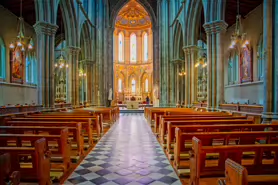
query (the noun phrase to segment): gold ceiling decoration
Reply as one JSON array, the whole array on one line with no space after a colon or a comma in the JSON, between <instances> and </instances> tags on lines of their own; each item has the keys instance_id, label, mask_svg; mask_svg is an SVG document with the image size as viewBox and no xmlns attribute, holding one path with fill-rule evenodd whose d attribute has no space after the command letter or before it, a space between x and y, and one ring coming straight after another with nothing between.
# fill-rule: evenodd
<instances>
[{"instance_id":1,"label":"gold ceiling decoration","mask_svg":"<svg viewBox=\"0 0 278 185\"><path fill-rule=\"evenodd\" d=\"M116 26L117 28L128 29L143 29L151 27L151 20L149 15L145 9L135 0L130 0L120 11L116 19Z\"/></svg>"}]
</instances>

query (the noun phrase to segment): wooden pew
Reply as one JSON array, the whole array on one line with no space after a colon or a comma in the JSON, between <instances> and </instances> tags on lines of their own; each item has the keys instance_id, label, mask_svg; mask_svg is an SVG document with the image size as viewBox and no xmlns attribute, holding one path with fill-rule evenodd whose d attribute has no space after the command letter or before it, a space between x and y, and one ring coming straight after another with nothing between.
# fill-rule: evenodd
<instances>
[{"instance_id":1,"label":"wooden pew","mask_svg":"<svg viewBox=\"0 0 278 185\"><path fill-rule=\"evenodd\" d=\"M98 116L100 115L95 116L91 115L76 114L65 112L54 112L56 113L44 114L36 114L25 116L27 118L61 118L68 119L68 121L72 120L72 118L78 119L76 118L85 119L90 119L94 122L96 131L97 131L97 135L99 136L104 133L103 132L102 115Z\"/></svg>"},{"instance_id":2,"label":"wooden pew","mask_svg":"<svg viewBox=\"0 0 278 185\"><path fill-rule=\"evenodd\" d=\"M155 119L154 129L155 133L158 133L159 131L160 126L163 121L174 121L188 119L192 119L192 117L199 120L200 119L206 119L212 117L219 118L224 117L230 119L234 118L236 116L229 115L225 115L221 114L217 115L197 114L184 114L180 115L164 115L156 116ZM236 119L246 119L246 116L237 116Z\"/></svg>"},{"instance_id":3,"label":"wooden pew","mask_svg":"<svg viewBox=\"0 0 278 185\"><path fill-rule=\"evenodd\" d=\"M201 176L224 176L225 162L227 158L229 158L241 164L247 168L252 174L257 175L264 173L273 174L278 174L278 144L260 144L238 145L214 146L203 146L203 142L196 137L192 137L192 150L190 153L190 185L199 185ZM218 153L220 157L216 160L206 160L206 155L210 153ZM247 158L243 158L245 152L252 152L255 154ZM272 156L270 157L264 154L269 152Z\"/></svg>"},{"instance_id":4,"label":"wooden pew","mask_svg":"<svg viewBox=\"0 0 278 185\"><path fill-rule=\"evenodd\" d=\"M75 142L77 146L77 151L76 155L81 156L85 155L84 154L84 139L82 133L81 123L77 123L76 126L77 127L72 127L50 126L34 126L37 125L39 124L37 123L32 126L0 126L0 130L5 134L37 134L35 135L44 134L55 135L59 135L63 129L67 128L71 134L72 132L73 134L71 141L72 143Z\"/></svg>"},{"instance_id":5,"label":"wooden pew","mask_svg":"<svg viewBox=\"0 0 278 185\"><path fill-rule=\"evenodd\" d=\"M166 151L169 155L173 153L172 148L172 144L174 144L175 134L175 128L179 128L182 133L206 132L225 132L254 131L262 131L266 130L277 131L278 129L278 124L234 124L228 125L230 124L214 125L174 125L176 124L170 122L167 126L168 126L167 131L167 140Z\"/></svg>"},{"instance_id":6,"label":"wooden pew","mask_svg":"<svg viewBox=\"0 0 278 185\"><path fill-rule=\"evenodd\" d=\"M53 155L52 157L58 157L62 159L62 164L56 163L52 163L53 170L54 169L56 169L63 172L67 172L70 169L71 165L71 161L70 157L71 153L71 144L68 137L68 129L66 128L61 131L60 135L43 135L21 134L0 134L0 146L3 147L7 147L14 146L14 144L18 147L26 146L26 142L27 142L32 145L29 147L33 147L35 142L41 138L45 138L46 142L46 148L50 150ZM54 143L59 146L52 148L54 147L50 145L50 143Z\"/></svg>"},{"instance_id":7,"label":"wooden pew","mask_svg":"<svg viewBox=\"0 0 278 185\"><path fill-rule=\"evenodd\" d=\"M228 125L235 124L252 124L254 123L252 119L227 119L223 118L225 119L218 119L200 120L194 120L176 121L171 121L172 124L177 125L207 125L224 124L230 124ZM167 129L166 130L167 126L166 124L171 122L167 122L162 124L162 128L160 134L160 142L163 144L165 144L165 137Z\"/></svg>"},{"instance_id":8,"label":"wooden pew","mask_svg":"<svg viewBox=\"0 0 278 185\"><path fill-rule=\"evenodd\" d=\"M35 123L37 122L37 125L44 126L56 124L56 126L66 126L76 124L79 122L82 124L82 129L85 129L87 136L88 134L88 139L91 146L93 143L93 126L91 118L71 118L70 120L67 118L45 118L41 117L43 118L9 118L5 119L5 125L17 124L17 125L21 124L22 125L31 126ZM100 133L99 133L96 135L100 135Z\"/></svg>"},{"instance_id":9,"label":"wooden pew","mask_svg":"<svg viewBox=\"0 0 278 185\"><path fill-rule=\"evenodd\" d=\"M43 137L34 143L34 147L0 147L0 154L7 153L9 153L11 157L11 170L14 171L19 171L22 180L30 181L31 180L35 180L37 181L39 185L51 185L52 183L50 177L50 170L51 166L50 161L50 157L51 153L48 150L46 146L46 141ZM22 155L27 155L31 157L32 158L31 162L32 164L31 168L24 168L24 165L21 165L20 160Z\"/></svg>"},{"instance_id":10,"label":"wooden pew","mask_svg":"<svg viewBox=\"0 0 278 185\"><path fill-rule=\"evenodd\" d=\"M9 153L5 153L5 154L0 155L0 185L6 185L6 183L7 181L7 184L18 185L19 185L20 181L20 172L18 171L13 171L11 174L11 158Z\"/></svg>"},{"instance_id":11,"label":"wooden pew","mask_svg":"<svg viewBox=\"0 0 278 185\"><path fill-rule=\"evenodd\" d=\"M174 147L174 167L177 169L181 169L188 168L188 158L184 158L187 160L183 160L182 155L187 154L190 149L191 151L192 142L192 138L195 137L202 142L203 146L212 146L216 144L219 145L226 145L230 144L235 145L253 144L260 140L265 140L265 143L270 144L277 143L278 139L277 140L278 131L267 131L269 132L261 131L257 131L249 132L251 131L237 132L201 132L187 133L183 133L179 128L175 128L175 139L176 139Z\"/></svg>"},{"instance_id":12,"label":"wooden pew","mask_svg":"<svg viewBox=\"0 0 278 185\"><path fill-rule=\"evenodd\" d=\"M259 176L250 174L248 176L248 172L246 168L238 163L228 158L225 162L225 180L221 179L218 180L218 185L253 185L251 184L258 185L265 185L263 184L272 185L277 185L278 183L278 175L269 175L269 174L266 170L262 172ZM258 166L250 166L248 167L256 168L260 167L261 168L266 168L267 166L259 163Z\"/></svg>"},{"instance_id":13,"label":"wooden pew","mask_svg":"<svg viewBox=\"0 0 278 185\"><path fill-rule=\"evenodd\" d=\"M80 123L76 122L60 122L42 121L30 121L26 120L28 121L6 121L5 124L7 126L34 126L53 127L71 127L69 128L76 127L74 128L80 127L77 125L81 124L82 132L81 130L83 141L83 145L86 149L87 148L93 145L93 140L91 128L88 132L87 127L87 123L83 122ZM84 135L87 134L88 138L87 142L85 142ZM75 140L72 141L78 142L79 141ZM84 145L89 145L87 146ZM85 129L85 133L84 131Z\"/></svg>"}]
</instances>

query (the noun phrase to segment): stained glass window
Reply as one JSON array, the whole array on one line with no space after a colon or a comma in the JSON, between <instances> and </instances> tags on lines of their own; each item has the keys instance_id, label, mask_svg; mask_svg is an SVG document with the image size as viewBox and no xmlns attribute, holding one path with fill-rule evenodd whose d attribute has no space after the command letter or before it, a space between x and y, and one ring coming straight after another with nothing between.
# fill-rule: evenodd
<instances>
[{"instance_id":1,"label":"stained glass window","mask_svg":"<svg viewBox=\"0 0 278 185\"><path fill-rule=\"evenodd\" d=\"M148 79L146 79L145 82L145 92L148 92Z\"/></svg>"},{"instance_id":2,"label":"stained glass window","mask_svg":"<svg viewBox=\"0 0 278 185\"><path fill-rule=\"evenodd\" d=\"M124 38L123 33L119 33L119 60L120 62L124 61L124 56L123 58L124 52L123 53L124 50L123 44L123 40Z\"/></svg>"},{"instance_id":3,"label":"stained glass window","mask_svg":"<svg viewBox=\"0 0 278 185\"><path fill-rule=\"evenodd\" d=\"M6 49L3 41L1 37L0 39L0 79L4 79L5 78L6 64L5 66L6 62Z\"/></svg>"},{"instance_id":4,"label":"stained glass window","mask_svg":"<svg viewBox=\"0 0 278 185\"><path fill-rule=\"evenodd\" d=\"M144 41L143 47L145 48L143 48L144 54L144 61L147 62L148 60L148 36L146 32L143 37Z\"/></svg>"},{"instance_id":5,"label":"stained glass window","mask_svg":"<svg viewBox=\"0 0 278 185\"><path fill-rule=\"evenodd\" d=\"M118 79L118 92L122 92L122 79Z\"/></svg>"},{"instance_id":6,"label":"stained glass window","mask_svg":"<svg viewBox=\"0 0 278 185\"><path fill-rule=\"evenodd\" d=\"M131 83L132 87L131 89L132 93L134 93L136 92L136 83L135 79L132 79L132 85Z\"/></svg>"},{"instance_id":7,"label":"stained glass window","mask_svg":"<svg viewBox=\"0 0 278 185\"><path fill-rule=\"evenodd\" d=\"M130 58L131 62L136 62L137 57L136 44L136 35L133 33L132 32L130 39Z\"/></svg>"}]
</instances>

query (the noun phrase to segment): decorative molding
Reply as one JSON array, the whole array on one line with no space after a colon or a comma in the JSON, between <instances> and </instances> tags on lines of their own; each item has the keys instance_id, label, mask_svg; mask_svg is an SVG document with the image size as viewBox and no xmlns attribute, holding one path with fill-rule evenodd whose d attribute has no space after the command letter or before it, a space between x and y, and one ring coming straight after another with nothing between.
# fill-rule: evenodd
<instances>
[{"instance_id":1,"label":"decorative molding","mask_svg":"<svg viewBox=\"0 0 278 185\"><path fill-rule=\"evenodd\" d=\"M221 20L215 20L217 21L208 22L203 25L204 28L207 34L215 33L226 32L228 25L225 21Z\"/></svg>"},{"instance_id":2,"label":"decorative molding","mask_svg":"<svg viewBox=\"0 0 278 185\"><path fill-rule=\"evenodd\" d=\"M0 82L0 87L1 85L10 86L25 87L30 88L37 89L37 86L25 84L12 83L1 81Z\"/></svg>"},{"instance_id":3,"label":"decorative molding","mask_svg":"<svg viewBox=\"0 0 278 185\"><path fill-rule=\"evenodd\" d=\"M47 22L39 21L38 22L37 21L35 25L33 25L33 26L37 35L42 34L48 35L50 36L54 36L59 27L58 26Z\"/></svg>"},{"instance_id":4,"label":"decorative molding","mask_svg":"<svg viewBox=\"0 0 278 185\"><path fill-rule=\"evenodd\" d=\"M66 49L67 52L71 55L75 55L80 54L78 53L82 50L81 49L80 47L68 46Z\"/></svg>"},{"instance_id":5,"label":"decorative molding","mask_svg":"<svg viewBox=\"0 0 278 185\"><path fill-rule=\"evenodd\" d=\"M254 85L259 84L263 84L263 81L256 81L254 82L250 82L235 84L229 85L225 85L225 88L229 88L234 87L243 86Z\"/></svg>"}]
</instances>

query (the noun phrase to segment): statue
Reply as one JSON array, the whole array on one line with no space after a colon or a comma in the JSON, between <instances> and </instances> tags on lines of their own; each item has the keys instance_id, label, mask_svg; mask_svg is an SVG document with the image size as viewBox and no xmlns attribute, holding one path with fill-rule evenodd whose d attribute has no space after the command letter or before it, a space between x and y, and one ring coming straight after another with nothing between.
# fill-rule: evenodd
<instances>
[{"instance_id":1,"label":"statue","mask_svg":"<svg viewBox=\"0 0 278 185\"><path fill-rule=\"evenodd\" d=\"M108 100L108 107L112 106L111 105L111 101L113 100L112 95L113 91L112 93L112 88L109 89Z\"/></svg>"}]
</instances>

